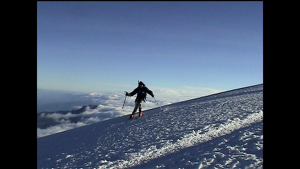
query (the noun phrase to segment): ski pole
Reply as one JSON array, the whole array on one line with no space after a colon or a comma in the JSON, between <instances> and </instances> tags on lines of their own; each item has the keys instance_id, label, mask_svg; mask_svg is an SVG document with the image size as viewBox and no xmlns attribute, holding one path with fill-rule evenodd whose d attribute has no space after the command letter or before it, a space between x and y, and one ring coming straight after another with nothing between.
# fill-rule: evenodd
<instances>
[{"instance_id":1,"label":"ski pole","mask_svg":"<svg viewBox=\"0 0 300 169\"><path fill-rule=\"evenodd\" d=\"M121 114L122 114L123 108L125 104L126 98L127 96L125 94L125 97L123 105L121 110Z\"/></svg>"},{"instance_id":2,"label":"ski pole","mask_svg":"<svg viewBox=\"0 0 300 169\"><path fill-rule=\"evenodd\" d=\"M156 102L156 103L160 108L163 113L163 110L156 100L155 97L153 97Z\"/></svg>"}]
</instances>

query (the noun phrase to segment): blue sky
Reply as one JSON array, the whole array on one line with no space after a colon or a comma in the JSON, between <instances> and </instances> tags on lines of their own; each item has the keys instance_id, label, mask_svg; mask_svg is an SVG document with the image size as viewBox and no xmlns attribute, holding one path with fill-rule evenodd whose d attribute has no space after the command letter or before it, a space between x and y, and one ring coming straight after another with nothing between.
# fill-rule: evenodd
<instances>
[{"instance_id":1,"label":"blue sky","mask_svg":"<svg viewBox=\"0 0 300 169\"><path fill-rule=\"evenodd\" d=\"M70 1L59 2L51 1L37 1L37 88L87 92L131 91L137 86L137 81L141 80L151 89L155 92L161 89L169 89L173 91L211 89L216 91L228 90L263 83L263 1L250 2L244 1L186 2L154 1L129 1L125 2L117 1L80 2Z\"/></svg>"}]
</instances>

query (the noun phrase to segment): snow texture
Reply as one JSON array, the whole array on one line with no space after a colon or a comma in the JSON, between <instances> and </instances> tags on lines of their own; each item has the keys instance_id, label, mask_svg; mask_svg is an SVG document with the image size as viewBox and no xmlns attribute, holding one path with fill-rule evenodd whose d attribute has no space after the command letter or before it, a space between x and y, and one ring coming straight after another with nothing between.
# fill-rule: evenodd
<instances>
[{"instance_id":1,"label":"snow texture","mask_svg":"<svg viewBox=\"0 0 300 169\"><path fill-rule=\"evenodd\" d=\"M66 131L43 137L37 139L37 168L95 168L99 169L110 168L129 168L133 169L144 168L196 168L200 169L209 168L263 168L263 84L252 86L202 97L195 99L164 106L162 108L165 112L161 112L160 107L149 110L143 112L144 116L142 118L129 120L129 116L125 116L95 123Z\"/></svg>"}]
</instances>

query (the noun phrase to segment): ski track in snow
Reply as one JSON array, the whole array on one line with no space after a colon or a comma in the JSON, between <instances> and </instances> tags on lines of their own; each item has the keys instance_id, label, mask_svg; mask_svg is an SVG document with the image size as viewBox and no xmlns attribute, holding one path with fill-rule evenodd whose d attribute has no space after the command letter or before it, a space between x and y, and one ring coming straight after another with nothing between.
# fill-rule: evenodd
<instances>
[{"instance_id":1,"label":"ski track in snow","mask_svg":"<svg viewBox=\"0 0 300 169\"><path fill-rule=\"evenodd\" d=\"M139 119L129 120L127 116L98 123L72 130L48 136L38 139L38 168L97 168L101 169L108 168L194 168L202 169L207 168L262 168L263 160L262 154L263 146L263 135L262 131L263 121L263 84L235 90L165 106L163 105L164 113L161 113L159 108L144 111L145 116ZM59 145L61 148L57 147L52 150L51 147Z\"/></svg>"}]
</instances>

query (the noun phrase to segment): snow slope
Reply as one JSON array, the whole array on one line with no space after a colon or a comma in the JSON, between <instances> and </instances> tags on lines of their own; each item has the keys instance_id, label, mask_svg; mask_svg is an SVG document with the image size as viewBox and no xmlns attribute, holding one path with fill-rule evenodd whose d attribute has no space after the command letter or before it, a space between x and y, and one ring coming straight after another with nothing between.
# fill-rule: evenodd
<instances>
[{"instance_id":1,"label":"snow slope","mask_svg":"<svg viewBox=\"0 0 300 169\"><path fill-rule=\"evenodd\" d=\"M37 168L130 168L134 169L139 168L196 168L200 169L205 168L262 168L263 161L263 84L238 89L229 91L169 105L162 107L165 113L161 113L160 107L145 111L143 118L129 120L129 115L100 122L59 133L43 137L37 139Z\"/></svg>"}]
</instances>

